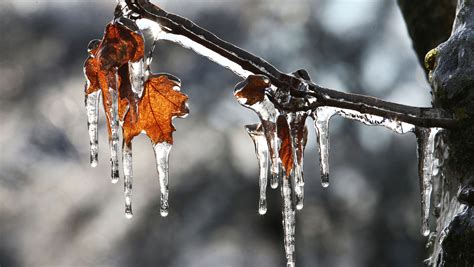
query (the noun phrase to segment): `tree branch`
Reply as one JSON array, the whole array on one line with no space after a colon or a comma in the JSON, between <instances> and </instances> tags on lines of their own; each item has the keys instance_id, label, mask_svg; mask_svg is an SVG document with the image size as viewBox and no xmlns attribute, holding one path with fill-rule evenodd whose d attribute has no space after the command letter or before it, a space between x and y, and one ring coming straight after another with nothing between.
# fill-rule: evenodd
<instances>
[{"instance_id":1,"label":"tree branch","mask_svg":"<svg viewBox=\"0 0 474 267\"><path fill-rule=\"evenodd\" d=\"M164 35L159 38L175 42L200 54L231 70L244 79L253 74L263 75L269 78L273 86L277 88L276 96L270 97L273 103L284 110L295 111L312 110L320 106L328 106L354 110L362 113L380 116L412 124L421 127L433 127L454 128L459 124L453 116L442 109L415 107L394 103L367 96L341 92L325 88L313 83L305 73L298 75L287 74L280 71L263 59L252 54L232 44L222 40L210 32L200 27L188 19L169 13L145 0L125 0L126 4L135 14L139 18L147 19L160 24ZM292 96L292 101L286 101L279 96L278 92L284 92Z\"/></svg>"}]
</instances>

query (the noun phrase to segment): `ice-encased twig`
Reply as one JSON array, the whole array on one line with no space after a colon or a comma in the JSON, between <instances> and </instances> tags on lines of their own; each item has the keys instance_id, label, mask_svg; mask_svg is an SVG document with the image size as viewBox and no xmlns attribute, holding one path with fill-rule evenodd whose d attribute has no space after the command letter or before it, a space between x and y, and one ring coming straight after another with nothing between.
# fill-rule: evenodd
<instances>
[{"instance_id":1,"label":"ice-encased twig","mask_svg":"<svg viewBox=\"0 0 474 267\"><path fill-rule=\"evenodd\" d=\"M259 165L259 206L258 210L259 214L263 215L266 213L267 209L266 195L267 183L269 168L269 154L267 142L265 136L264 131L261 124L254 124L252 125L246 125L245 127L249 135L252 139L254 143L255 149L256 154Z\"/></svg>"},{"instance_id":2,"label":"ice-encased twig","mask_svg":"<svg viewBox=\"0 0 474 267\"><path fill-rule=\"evenodd\" d=\"M169 153L172 147L172 145L166 142L161 142L163 143L158 143L153 146L156 160L156 166L159 178L160 188L160 213L162 217L166 217L168 214L169 205L168 201L169 193L169 186L168 188L169 180Z\"/></svg>"},{"instance_id":3,"label":"ice-encased twig","mask_svg":"<svg viewBox=\"0 0 474 267\"><path fill-rule=\"evenodd\" d=\"M119 127L118 104L118 93L116 89L109 88L110 101L109 105L110 111L109 109L110 116L109 121L110 125L111 137L109 141L110 142L111 158L110 156L111 168L111 179L112 183L117 183L119 178L119 161L118 157L119 141Z\"/></svg>"},{"instance_id":4,"label":"ice-encased twig","mask_svg":"<svg viewBox=\"0 0 474 267\"><path fill-rule=\"evenodd\" d=\"M128 143L127 145L124 141L122 151L122 160L124 176L124 185L125 207L125 216L128 218L132 218L133 214L132 209L132 191L133 179L132 156L132 143Z\"/></svg>"},{"instance_id":5,"label":"ice-encased twig","mask_svg":"<svg viewBox=\"0 0 474 267\"><path fill-rule=\"evenodd\" d=\"M283 204L282 211L282 221L284 233L284 243L285 251L287 262L287 267L294 267L295 265L295 220L296 215L295 206L292 197L292 190L291 183L287 177L282 177L282 183L281 192Z\"/></svg>"},{"instance_id":6,"label":"ice-encased twig","mask_svg":"<svg viewBox=\"0 0 474 267\"><path fill-rule=\"evenodd\" d=\"M86 108L87 114L87 121L89 137L90 145L90 163L92 167L96 167L98 163L98 126L99 106L101 91L97 90L98 91L88 94L86 94L85 99Z\"/></svg>"},{"instance_id":7,"label":"ice-encased twig","mask_svg":"<svg viewBox=\"0 0 474 267\"><path fill-rule=\"evenodd\" d=\"M429 224L429 220L431 201L431 197L433 186L432 178L434 166L435 140L436 136L441 129L439 128L416 128L415 131L417 137L418 153L418 160L419 176L421 203L421 216L422 222L421 233L425 236L429 235L430 231Z\"/></svg>"},{"instance_id":8,"label":"ice-encased twig","mask_svg":"<svg viewBox=\"0 0 474 267\"><path fill-rule=\"evenodd\" d=\"M331 117L337 113L337 109L330 107L319 107L313 113L314 123L316 131L317 137L320 164L321 176L321 182L323 187L329 187L329 122Z\"/></svg>"},{"instance_id":9,"label":"ice-encased twig","mask_svg":"<svg viewBox=\"0 0 474 267\"><path fill-rule=\"evenodd\" d=\"M337 114L345 118L358 121L370 126L382 126L400 134L411 132L414 130L414 125L407 123L387 118L375 115L368 114L364 113L361 113L357 111L346 109L335 109Z\"/></svg>"}]
</instances>

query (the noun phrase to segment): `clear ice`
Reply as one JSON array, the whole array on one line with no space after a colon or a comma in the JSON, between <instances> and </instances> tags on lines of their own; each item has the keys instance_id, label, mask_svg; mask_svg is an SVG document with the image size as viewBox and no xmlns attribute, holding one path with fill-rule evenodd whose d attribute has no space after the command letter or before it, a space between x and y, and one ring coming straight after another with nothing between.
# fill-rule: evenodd
<instances>
[{"instance_id":1,"label":"clear ice","mask_svg":"<svg viewBox=\"0 0 474 267\"><path fill-rule=\"evenodd\" d=\"M288 117L290 127L292 142L292 149L294 161L293 174L294 190L297 210L302 210L304 203L304 186L303 165L303 161L304 151L306 144L307 134L308 132L305 123L308 113L306 112L298 112L296 113L291 113L287 115Z\"/></svg>"},{"instance_id":2,"label":"clear ice","mask_svg":"<svg viewBox=\"0 0 474 267\"><path fill-rule=\"evenodd\" d=\"M143 59L140 60L136 62L129 62L129 66L130 80L131 88L138 98L141 98L144 88L144 79L146 68L145 69L145 64Z\"/></svg>"},{"instance_id":3,"label":"clear ice","mask_svg":"<svg viewBox=\"0 0 474 267\"><path fill-rule=\"evenodd\" d=\"M292 199L292 190L291 183L287 177L283 177L282 182L281 193L283 201L282 218L282 222L284 230L284 244L287 262L287 267L295 267L295 221L296 213L294 203Z\"/></svg>"},{"instance_id":4,"label":"clear ice","mask_svg":"<svg viewBox=\"0 0 474 267\"><path fill-rule=\"evenodd\" d=\"M418 152L420 185L421 205L421 215L422 223L421 232L424 236L428 236L430 234L429 221L430 210L433 185L432 177L436 171L435 160L435 139L441 128L417 128L415 132L417 136Z\"/></svg>"},{"instance_id":5,"label":"clear ice","mask_svg":"<svg viewBox=\"0 0 474 267\"><path fill-rule=\"evenodd\" d=\"M161 142L163 143L158 143L154 145L154 150L156 161L156 166L159 178L160 186L160 194L161 192L160 200L160 213L162 217L166 217L168 214L169 205L168 201L169 191L168 185L169 181L169 153L172 147L172 145L166 142Z\"/></svg>"},{"instance_id":6,"label":"clear ice","mask_svg":"<svg viewBox=\"0 0 474 267\"><path fill-rule=\"evenodd\" d=\"M270 168L272 176L271 175L270 184L271 188L276 189L279 183L279 178L281 171L281 161L278 156L279 150L280 145L278 140L276 128L276 120L278 115L278 111L273 104L265 94L264 100L256 103L252 105L247 105L241 102L241 104L251 109L257 113L261 121L267 143L271 161L271 166Z\"/></svg>"},{"instance_id":7,"label":"clear ice","mask_svg":"<svg viewBox=\"0 0 474 267\"><path fill-rule=\"evenodd\" d=\"M119 161L118 157L119 141L119 127L118 104L118 94L117 90L111 88L109 89L110 99L111 102L109 106L110 110L110 127L111 135L110 144L111 156L110 160L111 164L111 178L112 183L117 183L119 178Z\"/></svg>"},{"instance_id":8,"label":"clear ice","mask_svg":"<svg viewBox=\"0 0 474 267\"><path fill-rule=\"evenodd\" d=\"M393 131L398 133L403 134L414 131L414 125L403 122L382 117L374 115L361 113L356 111L345 109L336 109L337 114L345 118L358 121L370 126L382 126L387 128Z\"/></svg>"},{"instance_id":9,"label":"clear ice","mask_svg":"<svg viewBox=\"0 0 474 267\"><path fill-rule=\"evenodd\" d=\"M132 218L133 215L132 210L132 188L133 180L132 157L132 143L127 144L124 141L122 151L122 159L124 178L124 184L125 206L125 216L128 218Z\"/></svg>"},{"instance_id":10,"label":"clear ice","mask_svg":"<svg viewBox=\"0 0 474 267\"><path fill-rule=\"evenodd\" d=\"M254 143L256 153L259 166L259 206L258 210L259 214L264 215L267 211L266 193L267 185L267 180L269 169L269 154L268 147L264 131L261 124L255 124L253 125L247 125L246 129L248 133L252 139Z\"/></svg>"},{"instance_id":11,"label":"clear ice","mask_svg":"<svg viewBox=\"0 0 474 267\"><path fill-rule=\"evenodd\" d=\"M97 89L97 91L86 95L85 103L86 105L87 117L88 129L90 145L90 163L92 167L96 167L98 164L98 124L99 106L101 91Z\"/></svg>"},{"instance_id":12,"label":"clear ice","mask_svg":"<svg viewBox=\"0 0 474 267\"><path fill-rule=\"evenodd\" d=\"M313 111L314 125L316 130L318 146L320 163L321 179L321 183L323 187L329 187L329 122L331 117L337 113L337 109L330 107L318 107L314 113Z\"/></svg>"}]
</instances>

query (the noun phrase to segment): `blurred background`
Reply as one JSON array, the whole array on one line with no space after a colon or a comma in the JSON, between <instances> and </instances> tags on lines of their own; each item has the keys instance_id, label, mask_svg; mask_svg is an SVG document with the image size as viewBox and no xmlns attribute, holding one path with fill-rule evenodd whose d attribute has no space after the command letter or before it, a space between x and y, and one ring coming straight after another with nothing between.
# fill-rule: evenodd
<instances>
[{"instance_id":1,"label":"blurred background","mask_svg":"<svg viewBox=\"0 0 474 267\"><path fill-rule=\"evenodd\" d=\"M82 69L89 40L102 37L104 27L112 18L116 0L1 0L0 5L0 209L0 266L193 266L284 266L284 255L279 191L268 190L269 208L266 216L258 216L258 170L252 142L242 126L258 120L254 113L240 106L232 95L233 86L241 80L230 72L174 44L160 43L154 57L153 70L169 72L181 78L184 92L189 95L190 117L175 121L176 131L170 162L170 214L166 219L159 216L159 188L152 147L145 135L134 140L133 220L125 219L122 181L115 185L110 184L105 118L101 115L99 167L89 168L88 139L83 91L84 81ZM430 106L429 86L417 61L400 12L394 0L348 0L250 1L178 0L172 1L153 1L167 10L187 17L226 40L266 59L286 73L305 67L317 84L348 92L366 94L409 105ZM298 266L420 266L428 254L420 231L416 144L414 135L398 135L383 128L369 127L336 117L331 121L330 188L322 189L319 179L319 165L314 131L311 127L305 160L306 196L304 209L297 214L296 246Z\"/></svg>"}]
</instances>

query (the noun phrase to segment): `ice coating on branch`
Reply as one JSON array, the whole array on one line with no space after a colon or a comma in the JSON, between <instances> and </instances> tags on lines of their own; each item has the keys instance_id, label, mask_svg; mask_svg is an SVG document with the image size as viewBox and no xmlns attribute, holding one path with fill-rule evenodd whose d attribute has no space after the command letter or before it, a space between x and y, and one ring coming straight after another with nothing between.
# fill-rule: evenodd
<instances>
[{"instance_id":1,"label":"ice coating on branch","mask_svg":"<svg viewBox=\"0 0 474 267\"><path fill-rule=\"evenodd\" d=\"M163 143L158 143L154 145L154 150L156 161L156 166L159 178L161 196L160 197L160 213L162 217L166 217L168 214L169 205L168 201L169 191L168 185L169 181L169 153L172 147L172 145L166 142L161 142Z\"/></svg>"},{"instance_id":2,"label":"ice coating on branch","mask_svg":"<svg viewBox=\"0 0 474 267\"><path fill-rule=\"evenodd\" d=\"M267 210L266 194L268 173L269 171L269 154L268 147L263 128L261 124L254 124L252 125L246 125L245 127L249 135L252 139L254 143L255 149L256 154L259 166L259 206L258 211L260 215L266 214Z\"/></svg>"},{"instance_id":3,"label":"ice coating on branch","mask_svg":"<svg viewBox=\"0 0 474 267\"><path fill-rule=\"evenodd\" d=\"M281 171L281 160L278 159L279 144L276 131L276 120L278 115L278 111L265 93L271 86L270 80L266 77L262 75L251 75L244 81L236 85L234 93L240 104L256 112L261 121L269 149L271 161L271 171L272 175L270 185L275 190L278 186L278 181Z\"/></svg>"},{"instance_id":4,"label":"ice coating on branch","mask_svg":"<svg viewBox=\"0 0 474 267\"><path fill-rule=\"evenodd\" d=\"M122 151L122 159L124 178L124 185L125 207L125 214L126 218L132 218L133 215L132 210L132 189L133 179L132 156L132 144L128 143L127 145L124 141Z\"/></svg>"},{"instance_id":5,"label":"ice coating on branch","mask_svg":"<svg viewBox=\"0 0 474 267\"><path fill-rule=\"evenodd\" d=\"M432 176L434 175L435 167L435 141L436 135L440 132L441 128L417 128L415 131L417 137L418 155L419 164L418 162L420 185L421 209L421 215L422 223L421 232L424 236L428 236L430 234L429 221L430 210L433 185Z\"/></svg>"},{"instance_id":6,"label":"ice coating on branch","mask_svg":"<svg viewBox=\"0 0 474 267\"><path fill-rule=\"evenodd\" d=\"M148 19L142 18L136 20L136 24L142 33L145 39L145 57L143 60L144 64L143 68L145 72L144 74L146 80L149 74L150 66L152 62L153 58L153 54L156 46L156 42L160 39L160 35L163 33L160 25Z\"/></svg>"},{"instance_id":7,"label":"ice coating on branch","mask_svg":"<svg viewBox=\"0 0 474 267\"><path fill-rule=\"evenodd\" d=\"M295 265L295 223L296 214L295 207L294 203L292 199L292 189L291 185L290 180L285 177L282 181L281 193L283 201L282 214L282 222L284 230L284 244L287 262L287 267L294 267Z\"/></svg>"},{"instance_id":8,"label":"ice coating on branch","mask_svg":"<svg viewBox=\"0 0 474 267\"><path fill-rule=\"evenodd\" d=\"M359 121L367 125L372 126L382 126L387 128L393 131L398 133L403 134L414 131L414 125L407 123L387 118L369 114L361 113L357 111L345 109L337 109L337 114L345 118Z\"/></svg>"},{"instance_id":9,"label":"ice coating on branch","mask_svg":"<svg viewBox=\"0 0 474 267\"><path fill-rule=\"evenodd\" d=\"M118 94L116 89L109 88L110 100L111 102L109 106L110 110L110 117L109 121L110 125L111 137L109 141L110 143L111 156L110 160L111 164L111 178L112 183L117 183L119 178L119 161L118 157L119 141L119 127L118 104Z\"/></svg>"},{"instance_id":10,"label":"ice coating on branch","mask_svg":"<svg viewBox=\"0 0 474 267\"><path fill-rule=\"evenodd\" d=\"M90 145L90 163L92 167L96 167L98 163L98 123L99 107L100 95L101 91L100 90L86 95L85 100L87 115L87 121Z\"/></svg>"},{"instance_id":11,"label":"ice coating on branch","mask_svg":"<svg viewBox=\"0 0 474 267\"><path fill-rule=\"evenodd\" d=\"M323 187L329 187L329 122L331 117L337 113L337 109L330 107L318 107L312 114L314 121L314 125L316 130L318 146L320 163L321 178L321 182Z\"/></svg>"}]
</instances>

